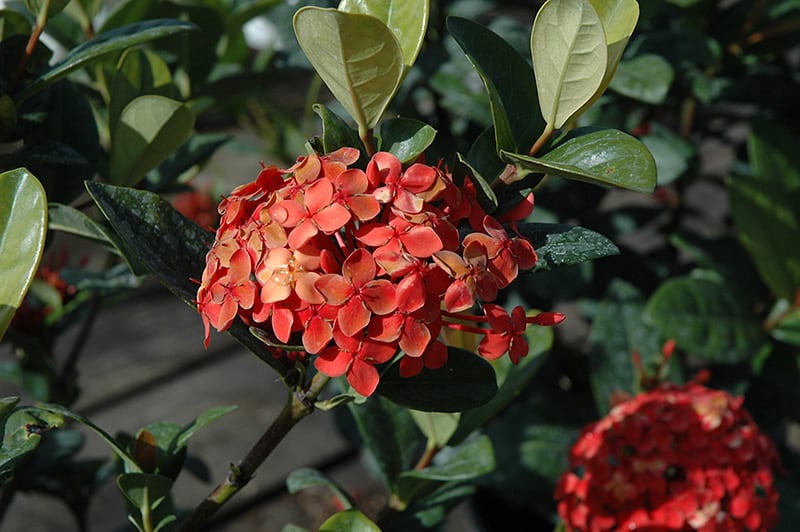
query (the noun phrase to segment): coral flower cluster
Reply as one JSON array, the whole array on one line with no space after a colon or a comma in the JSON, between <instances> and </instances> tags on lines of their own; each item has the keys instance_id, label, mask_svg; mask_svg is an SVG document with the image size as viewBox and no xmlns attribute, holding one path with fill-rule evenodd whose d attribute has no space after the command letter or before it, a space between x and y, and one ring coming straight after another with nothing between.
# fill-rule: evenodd
<instances>
[{"instance_id":1,"label":"coral flower cluster","mask_svg":"<svg viewBox=\"0 0 800 532\"><path fill-rule=\"evenodd\" d=\"M695 381L684 386L664 385L616 405L605 418L585 428L570 454L571 469L563 474L557 486L558 512L570 531L646 530L651 531L766 531L777 525L777 493L773 483L773 467L778 467L778 458L771 440L761 433L750 416L742 407L743 397L733 397L726 392L708 389Z\"/></svg>"},{"instance_id":2,"label":"coral flower cluster","mask_svg":"<svg viewBox=\"0 0 800 532\"><path fill-rule=\"evenodd\" d=\"M526 217L534 206L532 194L503 219L488 217L480 207L469 179L459 187L445 170L418 162L404 167L396 156L386 152L374 153L364 170L353 167L360 155L357 149L343 148L326 155L311 154L301 158L290 168L264 167L255 181L238 187L219 204L220 224L207 258L197 298L208 341L210 325L220 331L227 329L236 316L265 332L278 343L300 346L311 355L318 370L332 377L345 375L353 388L364 396L372 395L380 380L376 366L389 361L401 352L400 372L404 377L418 374L424 366L433 370L447 363L447 348L438 338L443 326L482 334L479 354L491 360L508 353L515 363L529 351L523 334L528 324L551 325L564 318L554 312L527 316L521 306L509 313L491 301L524 270L531 269L538 259L531 243L515 231L515 222Z\"/></svg>"}]
</instances>

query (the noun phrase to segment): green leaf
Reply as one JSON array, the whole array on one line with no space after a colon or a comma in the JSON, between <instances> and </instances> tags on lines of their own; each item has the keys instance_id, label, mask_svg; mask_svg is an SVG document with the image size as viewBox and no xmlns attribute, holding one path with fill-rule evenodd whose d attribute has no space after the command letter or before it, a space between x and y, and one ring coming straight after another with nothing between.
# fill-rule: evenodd
<instances>
[{"instance_id":1,"label":"green leaf","mask_svg":"<svg viewBox=\"0 0 800 532\"><path fill-rule=\"evenodd\" d=\"M194 25L183 21L168 19L156 19L133 24L102 33L92 39L70 51L64 59L44 72L35 80L16 95L14 99L17 106L30 97L61 78L78 69L83 68L109 54L166 36L185 31L196 29Z\"/></svg>"},{"instance_id":2,"label":"green leaf","mask_svg":"<svg viewBox=\"0 0 800 532\"><path fill-rule=\"evenodd\" d=\"M612 241L596 232L580 227L561 224L537 223L523 223L518 226L519 232L530 241L536 251L538 258L534 271L543 270L551 270L558 267L569 266L600 258L619 254L619 250Z\"/></svg>"},{"instance_id":3,"label":"green leaf","mask_svg":"<svg viewBox=\"0 0 800 532\"><path fill-rule=\"evenodd\" d=\"M651 131L640 139L653 156L655 160L658 186L665 186L683 175L689 166L689 159L694 156L695 150L691 144L665 126L656 123L651 126Z\"/></svg>"},{"instance_id":4,"label":"green leaf","mask_svg":"<svg viewBox=\"0 0 800 532\"><path fill-rule=\"evenodd\" d=\"M514 153L501 152L501 158L506 162L516 164L527 170L597 184L609 185L631 190L650 193L654 190L656 183L656 167L654 157L639 140L632 136L614 129L597 130L589 128L572 131L564 141L540 157L536 158Z\"/></svg>"},{"instance_id":5,"label":"green leaf","mask_svg":"<svg viewBox=\"0 0 800 532\"><path fill-rule=\"evenodd\" d=\"M515 366L508 357L504 357L494 362L498 377L499 390L493 399L483 406L461 413L458 429L450 440L450 444L459 443L469 436L472 432L481 427L505 410L508 406L525 388L536 374L545 358L544 354L549 351L552 346L554 335L553 328L547 327L529 326L524 334L529 346L529 353Z\"/></svg>"},{"instance_id":6,"label":"green leaf","mask_svg":"<svg viewBox=\"0 0 800 532\"><path fill-rule=\"evenodd\" d=\"M774 306L767 321L775 324L770 330L770 335L776 340L795 345L800 346L800 307L791 307L788 301L781 299Z\"/></svg>"},{"instance_id":7,"label":"green leaf","mask_svg":"<svg viewBox=\"0 0 800 532\"><path fill-rule=\"evenodd\" d=\"M591 385L599 413L603 415L608 412L612 395L616 392L625 392L632 395L639 392L639 376L633 364L632 358L634 353L640 354L645 368L650 369L651 362L658 362L661 358L661 337L658 330L643 321L642 317L645 309L645 299L635 287L619 279L615 279L609 287L605 298L599 302L595 311L589 339L591 346L591 352L589 357Z\"/></svg>"},{"instance_id":8,"label":"green leaf","mask_svg":"<svg viewBox=\"0 0 800 532\"><path fill-rule=\"evenodd\" d=\"M63 417L37 407L23 407L12 410L18 401L17 397L7 397L2 400L2 410L3 414L0 418L2 422L2 440L0 446L0 484L4 483L12 476L19 461L35 450L40 442L42 433L61 426L64 422Z\"/></svg>"},{"instance_id":9,"label":"green leaf","mask_svg":"<svg viewBox=\"0 0 800 532\"><path fill-rule=\"evenodd\" d=\"M667 60L657 54L644 54L627 61L622 61L619 65L615 76L609 85L611 89L627 97L653 105L658 105L664 102L674 78L674 70Z\"/></svg>"},{"instance_id":10,"label":"green leaf","mask_svg":"<svg viewBox=\"0 0 800 532\"><path fill-rule=\"evenodd\" d=\"M47 12L42 20L55 16L63 10L69 2L69 0L25 0L26 9L35 17L40 17L46 6Z\"/></svg>"},{"instance_id":11,"label":"green leaf","mask_svg":"<svg viewBox=\"0 0 800 532\"><path fill-rule=\"evenodd\" d=\"M671 278L663 283L650 298L645 309L645 319L660 331L663 337L674 339L678 347L697 357L709 362L733 363L747 361L754 357L766 340L758 317L721 281L711 276Z\"/></svg>"},{"instance_id":12,"label":"green leaf","mask_svg":"<svg viewBox=\"0 0 800 532\"><path fill-rule=\"evenodd\" d=\"M536 87L530 66L527 61L502 38L484 26L463 18L449 17L447 21L448 30L465 53L483 81L490 98L496 149L510 151L527 150L533 143L544 127L545 123L539 111Z\"/></svg>"},{"instance_id":13,"label":"green leaf","mask_svg":"<svg viewBox=\"0 0 800 532\"><path fill-rule=\"evenodd\" d=\"M454 448L448 448L439 453L435 464L422 469L403 472L398 479L396 494L399 499L406 504L419 499L436 489L443 482L466 481L491 472L495 466L493 447L489 436L483 435Z\"/></svg>"},{"instance_id":14,"label":"green leaf","mask_svg":"<svg viewBox=\"0 0 800 532\"><path fill-rule=\"evenodd\" d=\"M188 425L181 430L170 446L170 450L174 452L183 448L188 444L188 440L198 431L211 422L237 409L237 406L233 405L229 406L221 406L212 408L204 412Z\"/></svg>"},{"instance_id":15,"label":"green leaf","mask_svg":"<svg viewBox=\"0 0 800 532\"><path fill-rule=\"evenodd\" d=\"M392 118L381 123L378 134L378 150L393 153L404 165L417 159L432 143L436 134L436 130L424 123L417 120L404 118Z\"/></svg>"},{"instance_id":16,"label":"green leaf","mask_svg":"<svg viewBox=\"0 0 800 532\"><path fill-rule=\"evenodd\" d=\"M606 70L608 53L605 33L599 16L588 0L548 0L539 11L535 19L531 36L531 49L540 107L548 128L555 129L561 128L589 101L601 87Z\"/></svg>"},{"instance_id":17,"label":"green leaf","mask_svg":"<svg viewBox=\"0 0 800 532\"><path fill-rule=\"evenodd\" d=\"M172 76L169 67L163 59L152 50L133 48L124 52L117 65L110 91L111 98L108 110L108 122L112 131L116 128L123 109L136 97L147 94L154 94L172 98L175 91L172 85Z\"/></svg>"},{"instance_id":18,"label":"green leaf","mask_svg":"<svg viewBox=\"0 0 800 532\"><path fill-rule=\"evenodd\" d=\"M321 486L330 489L345 510L347 510L355 507L355 503L348 493L344 490L334 481L319 471L311 468L301 468L290 473L286 480L286 486L289 493L294 494L302 490L310 487Z\"/></svg>"},{"instance_id":19,"label":"green leaf","mask_svg":"<svg viewBox=\"0 0 800 532\"><path fill-rule=\"evenodd\" d=\"M489 363L480 356L462 349L449 347L448 352L448 363L438 370L423 369L421 373L413 377L404 378L399 375L399 364L390 367L382 376L377 393L405 407L423 411L457 412L480 406L489 401L498 392L494 371Z\"/></svg>"},{"instance_id":20,"label":"green leaf","mask_svg":"<svg viewBox=\"0 0 800 532\"><path fill-rule=\"evenodd\" d=\"M232 137L225 134L208 133L191 135L187 141L174 153L155 169L148 174L147 180L151 190L161 190L187 177L183 174L198 165L202 166L214 153L220 147L229 141Z\"/></svg>"},{"instance_id":21,"label":"green leaf","mask_svg":"<svg viewBox=\"0 0 800 532\"><path fill-rule=\"evenodd\" d=\"M117 484L120 490L132 505L139 510L143 529L156 531L176 519L171 507L170 494L173 482L170 478L161 475L135 472L122 474L117 479ZM131 515L129 519L138 525L137 520ZM155 519L159 519L154 527L153 523Z\"/></svg>"},{"instance_id":22,"label":"green leaf","mask_svg":"<svg viewBox=\"0 0 800 532\"><path fill-rule=\"evenodd\" d=\"M398 88L404 74L403 56L396 38L383 22L369 15L354 14L310 6L299 9L294 18L294 28L300 46L315 69L336 98L358 124L360 137L365 138L369 129L375 126Z\"/></svg>"},{"instance_id":23,"label":"green leaf","mask_svg":"<svg viewBox=\"0 0 800 532\"><path fill-rule=\"evenodd\" d=\"M354 147L360 150L363 159L365 151L362 140L358 137L358 132L350 127L342 118L325 106L321 104L316 104L312 106L314 112L321 118L323 130L322 142L325 153L330 153L342 147ZM366 159L364 159L362 167L366 167Z\"/></svg>"},{"instance_id":24,"label":"green leaf","mask_svg":"<svg viewBox=\"0 0 800 532\"><path fill-rule=\"evenodd\" d=\"M423 44L428 22L430 7L430 0L342 0L338 7L340 11L370 15L382 21L393 33L397 40L403 55L403 60L407 70L413 65Z\"/></svg>"},{"instance_id":25,"label":"green leaf","mask_svg":"<svg viewBox=\"0 0 800 532\"><path fill-rule=\"evenodd\" d=\"M319 528L319 532L381 532L381 529L361 512L355 509L348 509L333 515L324 522Z\"/></svg>"},{"instance_id":26,"label":"green leaf","mask_svg":"<svg viewBox=\"0 0 800 532\"><path fill-rule=\"evenodd\" d=\"M444 447L455 432L459 424L460 413L425 412L414 410L410 410L411 415L420 430L428 439L428 445L439 448Z\"/></svg>"},{"instance_id":27,"label":"green leaf","mask_svg":"<svg viewBox=\"0 0 800 532\"><path fill-rule=\"evenodd\" d=\"M193 113L183 104L162 96L148 95L135 98L122 110L119 121L112 130L112 144L110 168L110 180L113 184L131 186L135 184L151 170L157 166L185 142L191 133L195 118Z\"/></svg>"},{"instance_id":28,"label":"green leaf","mask_svg":"<svg viewBox=\"0 0 800 532\"><path fill-rule=\"evenodd\" d=\"M0 270L2 277L0 284L0 338L1 340L16 311L20 306L37 270L44 246L47 223L47 202L43 188L37 179L24 168L0 173L0 198L4 198L0 205Z\"/></svg>"},{"instance_id":29,"label":"green leaf","mask_svg":"<svg viewBox=\"0 0 800 532\"><path fill-rule=\"evenodd\" d=\"M48 206L48 230L54 230L61 231L93 240L103 243L110 243L110 239L104 228L84 213L70 206L51 202Z\"/></svg>"},{"instance_id":30,"label":"green leaf","mask_svg":"<svg viewBox=\"0 0 800 532\"><path fill-rule=\"evenodd\" d=\"M155 193L93 182L86 182L86 188L119 237L129 245L127 252L146 265L167 288L194 309L197 286L192 280L200 278L205 265L205 259L211 235L176 211L169 203ZM254 337L243 323L235 321L229 332L242 344L286 378L292 366L273 357L260 341Z\"/></svg>"}]
</instances>

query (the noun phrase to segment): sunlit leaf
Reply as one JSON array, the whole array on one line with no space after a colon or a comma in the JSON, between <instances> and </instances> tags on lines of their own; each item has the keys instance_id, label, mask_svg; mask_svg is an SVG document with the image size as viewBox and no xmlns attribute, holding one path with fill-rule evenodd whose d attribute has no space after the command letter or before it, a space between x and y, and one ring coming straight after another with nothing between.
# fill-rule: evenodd
<instances>
[{"instance_id":1,"label":"sunlit leaf","mask_svg":"<svg viewBox=\"0 0 800 532\"><path fill-rule=\"evenodd\" d=\"M534 270L551 270L555 268L574 265L604 257L619 254L619 250L615 244L605 236L582 227L560 224L538 223L523 223L518 225L518 229L533 245L538 257Z\"/></svg>"},{"instance_id":2,"label":"sunlit leaf","mask_svg":"<svg viewBox=\"0 0 800 532\"><path fill-rule=\"evenodd\" d=\"M548 127L556 129L561 127L592 98L600 87L606 71L607 55L606 39L602 23L597 13L588 0L547 0L536 16L531 37L531 49L540 107Z\"/></svg>"},{"instance_id":3,"label":"sunlit leaf","mask_svg":"<svg viewBox=\"0 0 800 532\"><path fill-rule=\"evenodd\" d=\"M110 91L111 98L108 110L108 122L112 130L115 128L124 107L136 97L146 94L156 94L167 97L173 97L175 92L172 83L172 76L168 65L158 54L151 50L133 48L126 51L118 62Z\"/></svg>"},{"instance_id":4,"label":"sunlit leaf","mask_svg":"<svg viewBox=\"0 0 800 532\"><path fill-rule=\"evenodd\" d=\"M0 219L0 271L2 275L0 285L0 338L2 338L16 311L20 306L37 270L44 246L47 223L47 202L43 188L37 179L24 168L20 168L0 174Z\"/></svg>"},{"instance_id":5,"label":"sunlit leaf","mask_svg":"<svg viewBox=\"0 0 800 532\"><path fill-rule=\"evenodd\" d=\"M663 104L674 78L674 70L668 61L659 55L651 54L644 54L627 61L622 61L619 65L615 76L610 84L611 89L625 96L653 105Z\"/></svg>"},{"instance_id":6,"label":"sunlit leaf","mask_svg":"<svg viewBox=\"0 0 800 532\"><path fill-rule=\"evenodd\" d=\"M394 154L404 165L417 159L428 148L435 138L436 130L424 123L413 119L401 118L394 118L382 122L378 133L379 149Z\"/></svg>"},{"instance_id":7,"label":"sunlit leaf","mask_svg":"<svg viewBox=\"0 0 800 532\"><path fill-rule=\"evenodd\" d=\"M321 486L331 490L345 510L355 507L355 502L345 490L330 478L317 470L309 468L301 468L290 473L286 480L286 486L289 493L294 494L306 488L317 486Z\"/></svg>"},{"instance_id":8,"label":"sunlit leaf","mask_svg":"<svg viewBox=\"0 0 800 532\"><path fill-rule=\"evenodd\" d=\"M365 515L360 511L356 509L349 509L336 513L319 526L318 532L381 532L380 528Z\"/></svg>"},{"instance_id":9,"label":"sunlit leaf","mask_svg":"<svg viewBox=\"0 0 800 532\"><path fill-rule=\"evenodd\" d=\"M369 15L345 13L340 11L309 6L299 10L294 17L294 27L298 42L309 60L333 94L359 126L360 137L365 138L368 130L376 125L397 89L404 73L403 55L396 38L383 22Z\"/></svg>"}]
</instances>

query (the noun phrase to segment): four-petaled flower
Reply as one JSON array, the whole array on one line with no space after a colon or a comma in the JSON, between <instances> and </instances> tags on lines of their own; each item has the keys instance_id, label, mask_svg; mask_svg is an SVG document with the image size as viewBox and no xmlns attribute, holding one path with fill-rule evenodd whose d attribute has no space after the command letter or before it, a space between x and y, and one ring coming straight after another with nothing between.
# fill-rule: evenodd
<instances>
[{"instance_id":1,"label":"four-petaled flower","mask_svg":"<svg viewBox=\"0 0 800 532\"><path fill-rule=\"evenodd\" d=\"M360 336L347 335L340 330L334 330L333 335L335 345L330 346L320 353L315 360L315 365L318 370L327 375L334 377L345 375L351 386L360 394L364 396L370 396L375 390L379 383L379 375L375 365L387 362L394 356L396 349L394 345L374 340L362 335Z\"/></svg>"}]
</instances>

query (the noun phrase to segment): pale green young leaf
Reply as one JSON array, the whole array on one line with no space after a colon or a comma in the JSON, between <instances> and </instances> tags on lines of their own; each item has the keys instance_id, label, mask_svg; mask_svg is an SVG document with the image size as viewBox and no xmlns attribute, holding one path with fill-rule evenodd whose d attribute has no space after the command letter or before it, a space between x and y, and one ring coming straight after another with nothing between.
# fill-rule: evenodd
<instances>
[{"instance_id":1,"label":"pale green young leaf","mask_svg":"<svg viewBox=\"0 0 800 532\"><path fill-rule=\"evenodd\" d=\"M420 430L428 439L428 444L433 445L440 448L446 445L458 427L461 414L457 412L452 413L438 412L427 412L415 410L410 410L410 413L417 426Z\"/></svg>"},{"instance_id":2,"label":"pale green young leaf","mask_svg":"<svg viewBox=\"0 0 800 532\"><path fill-rule=\"evenodd\" d=\"M0 290L0 337L1 339L21 303L36 273L43 250L47 223L47 202L43 188L37 179L23 167L0 174L0 219Z\"/></svg>"},{"instance_id":3,"label":"pale green young leaf","mask_svg":"<svg viewBox=\"0 0 800 532\"><path fill-rule=\"evenodd\" d=\"M588 0L548 0L541 8L535 19L531 36L531 49L540 107L548 128L558 129L571 119L586 103L590 101L601 86L605 74L608 54L605 34L601 20Z\"/></svg>"},{"instance_id":4,"label":"pale green young leaf","mask_svg":"<svg viewBox=\"0 0 800 532\"><path fill-rule=\"evenodd\" d=\"M398 41L402 51L404 64L407 70L412 66L418 55L423 43L427 27L430 8L430 0L341 0L338 9L344 12L370 15L382 21L394 34Z\"/></svg>"},{"instance_id":5,"label":"pale green young leaf","mask_svg":"<svg viewBox=\"0 0 800 532\"><path fill-rule=\"evenodd\" d=\"M309 6L301 9L294 16L294 30L301 48L315 69L336 98L359 125L359 133L363 139L368 130L375 126L395 93L404 74L403 56L397 39L382 21L370 15L355 14Z\"/></svg>"}]
</instances>

